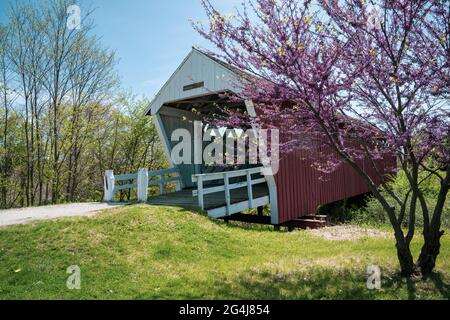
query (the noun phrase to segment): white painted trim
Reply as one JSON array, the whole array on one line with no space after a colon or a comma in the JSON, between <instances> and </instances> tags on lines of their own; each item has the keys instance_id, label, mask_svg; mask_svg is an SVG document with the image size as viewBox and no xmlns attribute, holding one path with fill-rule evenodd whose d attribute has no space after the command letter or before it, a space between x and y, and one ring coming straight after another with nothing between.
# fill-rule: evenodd
<instances>
[{"instance_id":1,"label":"white painted trim","mask_svg":"<svg viewBox=\"0 0 450 320\"><path fill-rule=\"evenodd\" d=\"M173 162L171 157L170 142L166 133L160 114L156 114L152 116L154 120L155 126L156 128L162 145L167 158L169 162L169 166L172 168L176 168L177 167L174 162ZM175 176L180 177L179 181L181 181L176 184L176 191L180 191L182 188L182 181L181 177L179 173L175 173Z\"/></svg>"},{"instance_id":2,"label":"white painted trim","mask_svg":"<svg viewBox=\"0 0 450 320\"><path fill-rule=\"evenodd\" d=\"M269 186L269 196L266 196L255 199L253 197L252 186L261 183L265 183L269 184L266 178L263 178L252 180L250 174L261 173L262 167L231 171L206 174L192 175L192 181L197 183L197 190L193 190L193 195L198 197L199 206L204 210L204 196L207 194L224 191L225 195L225 206L219 208L208 210L208 216L214 218L231 215L244 210L253 209L268 204L273 197L273 191L271 194ZM239 188L241 187L247 187L248 200L234 204L231 204L231 199L230 190ZM206 181L222 180L224 180L224 185L210 188L204 188L203 183ZM239 177L242 176L246 176L246 181L232 184L229 183L229 179L233 177ZM276 205L273 210L273 214L272 221L278 222ZM275 202L276 200L276 193L275 195Z\"/></svg>"},{"instance_id":3,"label":"white painted trim","mask_svg":"<svg viewBox=\"0 0 450 320\"><path fill-rule=\"evenodd\" d=\"M250 209L249 206L249 202L247 201L237 203L229 205L228 214L227 211L227 206L213 209L207 211L208 215L208 217L213 218L218 218L231 215L237 213ZM263 197L257 198L253 200L255 208L256 207L263 206L267 204L269 204L269 196L265 196Z\"/></svg>"},{"instance_id":4,"label":"white painted trim","mask_svg":"<svg viewBox=\"0 0 450 320\"><path fill-rule=\"evenodd\" d=\"M196 174L200 172L200 167L203 163L203 123L200 121L194 121L194 137L193 135L194 143L194 171Z\"/></svg>"},{"instance_id":5,"label":"white painted trim","mask_svg":"<svg viewBox=\"0 0 450 320\"><path fill-rule=\"evenodd\" d=\"M253 118L257 116L256 110L255 109L254 104L252 100L245 100L245 104L248 115Z\"/></svg>"},{"instance_id":6,"label":"white painted trim","mask_svg":"<svg viewBox=\"0 0 450 320\"><path fill-rule=\"evenodd\" d=\"M277 189L275 178L273 174L264 174L271 171L270 168L265 168L262 173L266 179L269 190L270 203L271 211L271 223L275 225L279 224L278 208ZM256 117L257 115L254 105L253 100L246 100L245 105L248 113L250 117ZM252 123L252 127L255 131L259 129L257 126Z\"/></svg>"},{"instance_id":7,"label":"white painted trim","mask_svg":"<svg viewBox=\"0 0 450 320\"><path fill-rule=\"evenodd\" d=\"M231 75L235 77L239 77L239 75L234 71L226 67L220 63L210 57L206 54L196 48L192 48L191 52L190 52L170 77L156 95L149 105L145 112L147 116L151 110L151 115L154 115L159 112L160 108L165 104L170 102L166 101L159 105L155 104L158 99L169 84L175 77L176 75L186 63L190 57L194 54L198 54L206 58L213 63L219 67L222 71ZM237 91L237 88L233 88L230 84L227 88L223 88L223 90L217 91L211 91L206 94L197 95L199 97L204 96L219 92L223 92L225 90L233 91ZM194 96L178 100L173 101L175 102L189 99L196 97Z\"/></svg>"},{"instance_id":8,"label":"white painted trim","mask_svg":"<svg viewBox=\"0 0 450 320\"><path fill-rule=\"evenodd\" d=\"M152 116L154 120L155 126L157 130L158 134L160 140L167 158L172 169L174 166L174 164L171 158L170 145L170 143L167 135L160 115L156 114Z\"/></svg>"},{"instance_id":9,"label":"white painted trim","mask_svg":"<svg viewBox=\"0 0 450 320\"><path fill-rule=\"evenodd\" d=\"M263 168L264 167L256 167L256 168L237 170L225 172L218 172L203 174L196 174L192 175L192 181L194 182L201 176L203 176L203 180L206 181L218 180L223 179L223 177L227 172L229 177L230 178L244 176L249 172L252 174L260 173Z\"/></svg>"},{"instance_id":10,"label":"white painted trim","mask_svg":"<svg viewBox=\"0 0 450 320\"><path fill-rule=\"evenodd\" d=\"M203 194L205 195L218 192L221 192L225 190L225 188L223 185L221 186L207 188L203 190ZM231 184L227 187L231 190L248 187L249 183L246 181L242 182L240 182ZM250 180L251 185L263 184L261 183L265 183L268 181L264 178L254 180ZM196 190L192 190L192 194L194 197L198 195L198 191Z\"/></svg>"},{"instance_id":11,"label":"white painted trim","mask_svg":"<svg viewBox=\"0 0 450 320\"><path fill-rule=\"evenodd\" d=\"M272 175L265 175L265 176L269 190L270 203L271 213L271 223L275 225L279 225L278 206L277 191L277 187L274 176Z\"/></svg>"}]
</instances>

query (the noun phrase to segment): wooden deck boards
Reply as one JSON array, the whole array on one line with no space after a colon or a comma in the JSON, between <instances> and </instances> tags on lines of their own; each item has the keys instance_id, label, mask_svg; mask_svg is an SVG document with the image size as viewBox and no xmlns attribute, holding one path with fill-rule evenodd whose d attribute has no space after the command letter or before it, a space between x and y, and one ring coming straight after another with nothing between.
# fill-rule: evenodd
<instances>
[{"instance_id":1,"label":"wooden deck boards","mask_svg":"<svg viewBox=\"0 0 450 320\"><path fill-rule=\"evenodd\" d=\"M198 208L198 201L197 197L192 196L192 189L181 190L177 192L151 197L148 200L148 204L169 206L192 207ZM204 200L205 210L209 210L226 206L225 197L225 192L219 192L210 194L204 196ZM247 187L235 189L230 191L231 199L231 204L247 201L248 199ZM253 185L253 197L254 199L270 195L267 185L263 184Z\"/></svg>"}]
</instances>

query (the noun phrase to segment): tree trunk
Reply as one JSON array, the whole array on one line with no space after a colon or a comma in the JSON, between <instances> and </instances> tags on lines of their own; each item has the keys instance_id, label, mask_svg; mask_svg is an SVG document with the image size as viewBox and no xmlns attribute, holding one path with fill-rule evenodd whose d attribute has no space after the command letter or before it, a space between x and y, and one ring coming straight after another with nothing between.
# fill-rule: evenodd
<instances>
[{"instance_id":1,"label":"tree trunk","mask_svg":"<svg viewBox=\"0 0 450 320\"><path fill-rule=\"evenodd\" d=\"M441 183L441 187L429 228L424 228L423 237L424 235L424 244L421 250L421 253L417 262L417 267L424 277L430 274L435 269L436 260L440 251L440 239L444 233L441 229L441 219L448 193L450 190L450 167L448 167L445 179Z\"/></svg>"},{"instance_id":2,"label":"tree trunk","mask_svg":"<svg viewBox=\"0 0 450 320\"><path fill-rule=\"evenodd\" d=\"M401 269L401 275L407 277L408 277L414 274L415 270L415 266L413 261L413 257L409 246L404 240L397 240L396 245L397 250L397 254Z\"/></svg>"},{"instance_id":3,"label":"tree trunk","mask_svg":"<svg viewBox=\"0 0 450 320\"><path fill-rule=\"evenodd\" d=\"M416 265L418 269L424 277L431 274L435 267L437 258L440 252L440 239L445 232L439 230L430 230L429 234L424 234L424 239L425 241L423 246L418 260Z\"/></svg>"},{"instance_id":4,"label":"tree trunk","mask_svg":"<svg viewBox=\"0 0 450 320\"><path fill-rule=\"evenodd\" d=\"M69 155L68 166L68 173L66 189L66 197L65 195L66 201L70 202L72 201L71 197L72 191L71 193L72 179L73 166L72 162L73 154L73 150L72 150Z\"/></svg>"},{"instance_id":5,"label":"tree trunk","mask_svg":"<svg viewBox=\"0 0 450 320\"><path fill-rule=\"evenodd\" d=\"M53 169L52 192L52 203L55 204L57 203L59 196L59 180L58 163L59 159L58 148L58 134L57 119L58 115L57 110L57 105L56 100L53 104L53 116L52 123L53 145Z\"/></svg>"},{"instance_id":6,"label":"tree trunk","mask_svg":"<svg viewBox=\"0 0 450 320\"><path fill-rule=\"evenodd\" d=\"M24 189L26 200L26 206L29 207L30 205L30 175L31 159L30 152L29 131L29 115L28 102L28 98L26 95L25 100L25 112L24 127L25 139L26 145L25 143L26 155L26 176L25 191Z\"/></svg>"}]
</instances>

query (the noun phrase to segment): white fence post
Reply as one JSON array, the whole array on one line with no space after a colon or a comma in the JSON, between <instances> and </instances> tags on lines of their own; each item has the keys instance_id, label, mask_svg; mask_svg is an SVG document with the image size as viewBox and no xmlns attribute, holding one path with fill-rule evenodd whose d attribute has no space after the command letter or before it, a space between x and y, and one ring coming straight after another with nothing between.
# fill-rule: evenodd
<instances>
[{"instance_id":1,"label":"white fence post","mask_svg":"<svg viewBox=\"0 0 450 320\"><path fill-rule=\"evenodd\" d=\"M224 183L226 207L226 214L227 216L230 215L231 198L230 193L229 184L229 180L228 173L225 172L224 175Z\"/></svg>"},{"instance_id":2,"label":"white fence post","mask_svg":"<svg viewBox=\"0 0 450 320\"><path fill-rule=\"evenodd\" d=\"M197 193L198 199L198 204L202 211L203 210L204 210L203 185L203 176L198 176L197 181L198 195Z\"/></svg>"},{"instance_id":3,"label":"white fence post","mask_svg":"<svg viewBox=\"0 0 450 320\"><path fill-rule=\"evenodd\" d=\"M253 209L254 206L253 201L253 194L252 185L253 187L251 176L251 172L249 171L248 170L246 174L247 178L247 190L249 201L249 209Z\"/></svg>"},{"instance_id":4,"label":"white fence post","mask_svg":"<svg viewBox=\"0 0 450 320\"><path fill-rule=\"evenodd\" d=\"M149 180L148 173L148 169L146 168L141 168L143 169L139 169L137 177L137 195L138 201L142 202L146 202L148 199L148 178Z\"/></svg>"},{"instance_id":5,"label":"white fence post","mask_svg":"<svg viewBox=\"0 0 450 320\"><path fill-rule=\"evenodd\" d=\"M105 202L109 202L113 200L114 198L115 179L113 170L108 170L105 172L104 179L104 200Z\"/></svg>"}]
</instances>

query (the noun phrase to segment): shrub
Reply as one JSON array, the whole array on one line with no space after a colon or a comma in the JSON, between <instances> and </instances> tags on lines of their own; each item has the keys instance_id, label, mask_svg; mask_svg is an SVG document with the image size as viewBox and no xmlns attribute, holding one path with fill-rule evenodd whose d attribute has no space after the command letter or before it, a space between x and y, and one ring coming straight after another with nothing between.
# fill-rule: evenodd
<instances>
[{"instance_id":1,"label":"shrub","mask_svg":"<svg viewBox=\"0 0 450 320\"><path fill-rule=\"evenodd\" d=\"M384 225L389 223L387 216L381 204L374 198L370 196L365 206L357 208L346 208L347 213L343 216L349 217L348 221L359 224ZM421 184L420 187L424 195L430 211L430 215L432 215L439 191L439 180L433 176L427 178L426 172L421 172L421 178L426 178ZM405 174L402 170L391 183L392 189L403 197L409 188L409 185ZM446 205L443 212L442 223L443 226L449 228L450 226L450 197L447 197ZM417 203L416 220L416 226L420 227L423 226L423 222L422 209L419 203ZM391 205L398 208L398 204L389 195L385 195ZM407 225L407 218L405 218L404 224ZM409 209L410 201L407 203Z\"/></svg>"}]
</instances>

